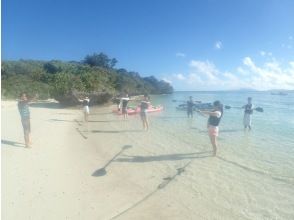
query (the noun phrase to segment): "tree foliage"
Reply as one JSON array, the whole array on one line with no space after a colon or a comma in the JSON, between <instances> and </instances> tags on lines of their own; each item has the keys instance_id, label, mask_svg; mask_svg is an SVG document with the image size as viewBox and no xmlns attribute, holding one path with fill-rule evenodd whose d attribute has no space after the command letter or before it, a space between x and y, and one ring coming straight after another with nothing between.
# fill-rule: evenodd
<instances>
[{"instance_id":1,"label":"tree foliage","mask_svg":"<svg viewBox=\"0 0 294 220\"><path fill-rule=\"evenodd\" d=\"M85 94L92 95L96 103L102 103L110 99L113 95L127 91L131 95L137 95L146 93L153 94L173 93L173 88L167 82L157 80L154 76L142 78L139 73L127 71L126 69L114 69L117 60L114 58L110 58L106 55L102 53L94 54L86 56L82 62L73 61L67 62L54 60L50 61L18 60L20 61L6 61L2 62L2 98L16 98L20 92L26 91L33 94L37 94L42 98L46 98L51 97L65 103L74 103L72 95L73 91Z\"/></svg>"}]
</instances>

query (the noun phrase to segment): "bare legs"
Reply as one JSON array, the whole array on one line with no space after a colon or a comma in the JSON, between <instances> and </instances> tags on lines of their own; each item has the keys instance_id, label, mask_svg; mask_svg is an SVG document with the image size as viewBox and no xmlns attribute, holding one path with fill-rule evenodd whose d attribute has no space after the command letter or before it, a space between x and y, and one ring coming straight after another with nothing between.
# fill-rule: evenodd
<instances>
[{"instance_id":1,"label":"bare legs","mask_svg":"<svg viewBox=\"0 0 294 220\"><path fill-rule=\"evenodd\" d=\"M210 139L213 149L213 156L216 156L217 148L217 137L213 135L209 135Z\"/></svg>"},{"instance_id":2,"label":"bare legs","mask_svg":"<svg viewBox=\"0 0 294 220\"><path fill-rule=\"evenodd\" d=\"M30 133L25 131L24 137L25 141L25 145L27 148L31 147L32 143L31 137Z\"/></svg>"},{"instance_id":3,"label":"bare legs","mask_svg":"<svg viewBox=\"0 0 294 220\"><path fill-rule=\"evenodd\" d=\"M85 122L88 122L89 113L85 112L84 113L84 118Z\"/></svg>"},{"instance_id":4,"label":"bare legs","mask_svg":"<svg viewBox=\"0 0 294 220\"><path fill-rule=\"evenodd\" d=\"M124 115L124 119L128 119L128 114L126 112Z\"/></svg>"},{"instance_id":5,"label":"bare legs","mask_svg":"<svg viewBox=\"0 0 294 220\"><path fill-rule=\"evenodd\" d=\"M147 131L149 128L149 123L146 115L142 113L141 114L141 118L143 125L143 129Z\"/></svg>"}]
</instances>

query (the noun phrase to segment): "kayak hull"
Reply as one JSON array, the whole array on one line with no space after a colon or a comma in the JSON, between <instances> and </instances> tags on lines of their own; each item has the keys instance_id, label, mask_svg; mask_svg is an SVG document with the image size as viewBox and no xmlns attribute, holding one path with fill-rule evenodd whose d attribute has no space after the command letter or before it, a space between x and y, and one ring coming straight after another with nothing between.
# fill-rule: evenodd
<instances>
[{"instance_id":1,"label":"kayak hull","mask_svg":"<svg viewBox=\"0 0 294 220\"><path fill-rule=\"evenodd\" d=\"M147 109L147 113L150 113L159 112L163 110L163 106L159 106L155 107L151 106L153 107ZM141 110L139 106L138 108L134 109L128 109L127 111L129 116L130 115L134 115L140 113ZM118 111L116 108L114 111L113 109L113 113L115 113L119 115L122 115L122 111Z\"/></svg>"}]
</instances>

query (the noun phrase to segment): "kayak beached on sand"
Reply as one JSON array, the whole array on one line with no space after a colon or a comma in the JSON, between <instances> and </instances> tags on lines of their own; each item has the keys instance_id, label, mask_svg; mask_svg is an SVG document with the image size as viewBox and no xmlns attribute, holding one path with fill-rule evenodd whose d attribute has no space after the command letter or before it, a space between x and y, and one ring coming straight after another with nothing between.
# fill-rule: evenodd
<instances>
[{"instance_id":1,"label":"kayak beached on sand","mask_svg":"<svg viewBox=\"0 0 294 220\"><path fill-rule=\"evenodd\" d=\"M158 112L162 111L163 110L163 106L151 106L147 109L147 113ZM128 115L133 115L139 113L140 113L141 110L139 106L135 108L129 108L127 109ZM117 110L118 109L114 109L113 112L114 113L116 113L120 115L122 114L122 112Z\"/></svg>"}]
</instances>

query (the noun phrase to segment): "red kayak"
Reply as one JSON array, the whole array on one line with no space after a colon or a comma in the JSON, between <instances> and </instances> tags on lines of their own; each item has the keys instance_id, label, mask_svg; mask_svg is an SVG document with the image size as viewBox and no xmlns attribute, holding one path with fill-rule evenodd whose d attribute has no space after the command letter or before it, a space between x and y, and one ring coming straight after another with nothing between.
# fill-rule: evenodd
<instances>
[{"instance_id":1,"label":"red kayak","mask_svg":"<svg viewBox=\"0 0 294 220\"><path fill-rule=\"evenodd\" d=\"M147 113L158 112L162 111L163 110L163 106L151 106L147 109ZM133 115L139 113L140 113L141 110L140 107L135 108L137 109L130 108L126 111L128 111L128 115ZM114 109L113 112L114 113L118 113L116 114L122 115L122 112L117 110L118 109Z\"/></svg>"}]
</instances>

